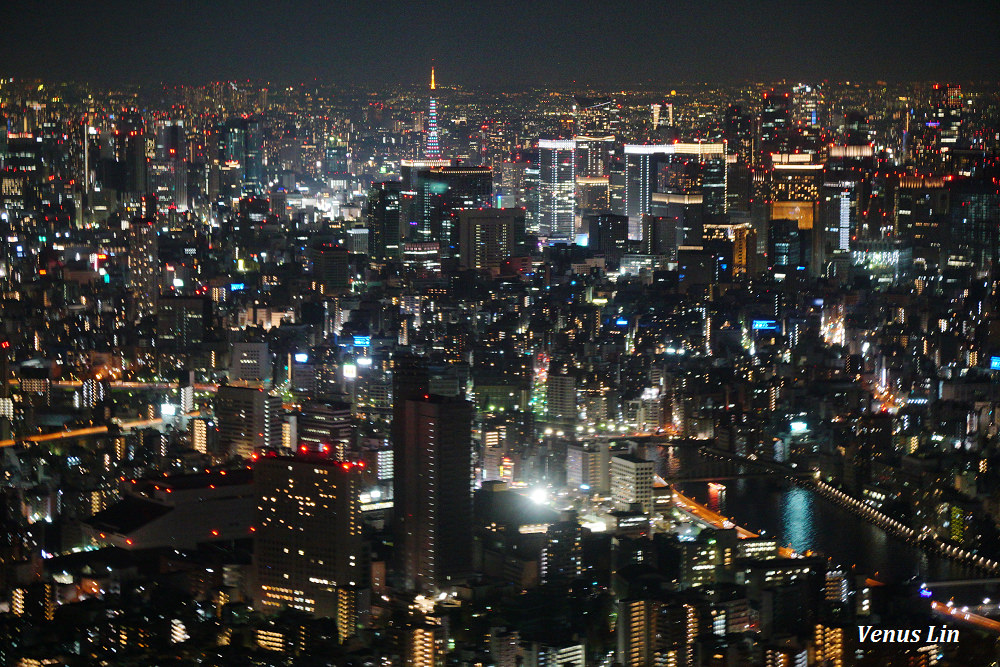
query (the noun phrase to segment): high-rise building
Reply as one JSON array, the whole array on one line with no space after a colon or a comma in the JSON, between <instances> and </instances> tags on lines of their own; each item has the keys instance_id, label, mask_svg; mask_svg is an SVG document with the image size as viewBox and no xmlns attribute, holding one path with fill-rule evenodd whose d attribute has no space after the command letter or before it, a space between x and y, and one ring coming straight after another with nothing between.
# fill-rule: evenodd
<instances>
[{"instance_id":1,"label":"high-rise building","mask_svg":"<svg viewBox=\"0 0 1000 667\"><path fill-rule=\"evenodd\" d=\"M574 137L577 163L576 172L578 177L608 177L610 161L613 155L615 135L595 136L578 135Z\"/></svg>"},{"instance_id":2,"label":"high-rise building","mask_svg":"<svg viewBox=\"0 0 1000 667\"><path fill-rule=\"evenodd\" d=\"M173 208L179 211L186 211L188 207L188 180L187 139L183 120L163 120L156 123L156 143L155 158L149 165L150 190L157 196L158 204L163 209Z\"/></svg>"},{"instance_id":3,"label":"high-rise building","mask_svg":"<svg viewBox=\"0 0 1000 667\"><path fill-rule=\"evenodd\" d=\"M364 590L367 586L367 569L361 525L360 492L363 464L343 462L311 454L300 454L295 456L261 456L254 466L254 484L258 505L254 536L254 556L258 590L256 605L259 610L273 613L289 607L319 617L336 618L341 641L355 633Z\"/></svg>"},{"instance_id":4,"label":"high-rise building","mask_svg":"<svg viewBox=\"0 0 1000 667\"><path fill-rule=\"evenodd\" d=\"M611 494L618 509L627 510L634 504L639 504L643 512L648 514L652 511L653 505L652 491L653 485L654 462L650 461L628 454L622 454L611 457Z\"/></svg>"},{"instance_id":5,"label":"high-rise building","mask_svg":"<svg viewBox=\"0 0 1000 667\"><path fill-rule=\"evenodd\" d=\"M549 373L546 382L546 392L545 397L546 405L547 421L554 424L568 426L575 424L579 418L579 411L578 407L576 377L568 374L554 373Z\"/></svg>"},{"instance_id":6,"label":"high-rise building","mask_svg":"<svg viewBox=\"0 0 1000 667\"><path fill-rule=\"evenodd\" d=\"M121 196L124 201L138 202L149 190L146 148L146 128L145 121L140 111L134 108L122 110L115 121L114 137L117 163L121 166L121 182L116 184L122 189Z\"/></svg>"},{"instance_id":7,"label":"high-rise building","mask_svg":"<svg viewBox=\"0 0 1000 667\"><path fill-rule=\"evenodd\" d=\"M585 217L588 235L588 247L595 252L605 255L608 267L612 269L617 268L622 256L629 251L629 221L627 217L610 213L602 213L595 215L590 215Z\"/></svg>"},{"instance_id":8,"label":"high-rise building","mask_svg":"<svg viewBox=\"0 0 1000 667\"><path fill-rule=\"evenodd\" d=\"M426 394L418 399L403 399L401 441L394 444L394 480L397 491L394 499L404 588L418 592L432 593L468 574L471 562L472 502L472 405L465 400Z\"/></svg>"},{"instance_id":9,"label":"high-rise building","mask_svg":"<svg viewBox=\"0 0 1000 667\"><path fill-rule=\"evenodd\" d=\"M491 207L493 198L493 174L490 168L456 165L444 160L403 160L401 164L402 188L399 201L400 211L400 224L404 240L409 243L421 244L430 243L437 244L442 256L456 257L458 239L457 217L458 210Z\"/></svg>"},{"instance_id":10,"label":"high-rise building","mask_svg":"<svg viewBox=\"0 0 1000 667\"><path fill-rule=\"evenodd\" d=\"M699 633L698 613L693 605L652 599L628 599L620 602L618 621L618 662L625 667L644 667L648 665L674 665L678 667L695 667L694 649Z\"/></svg>"},{"instance_id":11,"label":"high-rise building","mask_svg":"<svg viewBox=\"0 0 1000 667\"><path fill-rule=\"evenodd\" d=\"M331 458L340 460L344 459L353 439L353 427L351 419L351 407L349 403L312 400L302 405L302 413L298 420L298 441L299 449L326 455Z\"/></svg>"},{"instance_id":12,"label":"high-rise building","mask_svg":"<svg viewBox=\"0 0 1000 667\"><path fill-rule=\"evenodd\" d=\"M158 242L155 215L156 206L155 197L145 196L142 199L142 215L132 220L129 226L128 241L128 269L127 288L132 297L134 306L133 313L136 320L155 313L157 299L160 292L159 283L160 272L158 252Z\"/></svg>"},{"instance_id":13,"label":"high-rise building","mask_svg":"<svg viewBox=\"0 0 1000 667\"><path fill-rule=\"evenodd\" d=\"M343 138L336 136L328 136L326 142L324 158L324 174L333 189L347 190L350 180L350 154L348 142Z\"/></svg>"},{"instance_id":14,"label":"high-rise building","mask_svg":"<svg viewBox=\"0 0 1000 667\"><path fill-rule=\"evenodd\" d=\"M582 545L583 531L574 512L570 512L558 522L551 524L546 532L545 540L540 559L540 578L543 583L568 583L583 573Z\"/></svg>"},{"instance_id":15,"label":"high-rise building","mask_svg":"<svg viewBox=\"0 0 1000 667\"><path fill-rule=\"evenodd\" d=\"M489 209L467 209L458 212L459 242L459 263L462 268L485 269L498 272L503 261L508 258L524 244L525 236L525 221L524 210L519 208Z\"/></svg>"},{"instance_id":16,"label":"high-rise building","mask_svg":"<svg viewBox=\"0 0 1000 667\"><path fill-rule=\"evenodd\" d=\"M347 248L342 245L330 243L317 243L310 250L310 255L312 262L312 272L315 288L323 294L331 294L348 289L354 281L351 269L351 254Z\"/></svg>"},{"instance_id":17,"label":"high-rise building","mask_svg":"<svg viewBox=\"0 0 1000 667\"><path fill-rule=\"evenodd\" d=\"M402 255L400 217L400 182L387 181L373 185L369 193L367 218L369 239L369 253L373 262L381 263L399 260Z\"/></svg>"},{"instance_id":18,"label":"high-rise building","mask_svg":"<svg viewBox=\"0 0 1000 667\"><path fill-rule=\"evenodd\" d=\"M265 391L261 388L242 386L223 385L219 387L215 401L215 414L218 427L219 443L224 452L249 459L254 449L280 447L282 440L282 398Z\"/></svg>"},{"instance_id":19,"label":"high-rise building","mask_svg":"<svg viewBox=\"0 0 1000 667\"><path fill-rule=\"evenodd\" d=\"M259 195L265 192L267 184L265 147L263 122L258 116L229 118L219 131L219 162L234 170L240 183L239 196Z\"/></svg>"},{"instance_id":20,"label":"high-rise building","mask_svg":"<svg viewBox=\"0 0 1000 667\"><path fill-rule=\"evenodd\" d=\"M229 374L230 380L239 381L262 382L271 380L272 372L271 358L268 344L264 342L237 342L232 345L231 362Z\"/></svg>"},{"instance_id":21,"label":"high-rise building","mask_svg":"<svg viewBox=\"0 0 1000 667\"><path fill-rule=\"evenodd\" d=\"M10 382L12 375L10 365L11 346L9 341L0 339L0 440L10 439L13 430L14 408Z\"/></svg>"},{"instance_id":22,"label":"high-rise building","mask_svg":"<svg viewBox=\"0 0 1000 667\"><path fill-rule=\"evenodd\" d=\"M843 627L834 626L823 623L817 623L815 627L813 645L815 664L819 667L842 667L845 663L845 631Z\"/></svg>"},{"instance_id":23,"label":"high-rise building","mask_svg":"<svg viewBox=\"0 0 1000 667\"><path fill-rule=\"evenodd\" d=\"M575 237L576 144L574 140L540 139L538 143L540 164L539 169L538 223L540 235L559 240L570 241Z\"/></svg>"},{"instance_id":24,"label":"high-rise building","mask_svg":"<svg viewBox=\"0 0 1000 667\"><path fill-rule=\"evenodd\" d=\"M683 196L685 204L698 204L701 208L700 215L721 223L727 209L727 148L725 143L677 143L673 144L625 144L624 214L629 217L632 237L639 236L642 216L652 214L653 193ZM701 220L695 226L700 230Z\"/></svg>"},{"instance_id":25,"label":"high-rise building","mask_svg":"<svg viewBox=\"0 0 1000 667\"><path fill-rule=\"evenodd\" d=\"M953 147L958 142L963 120L963 96L960 84L935 84L932 89L931 101L933 117L940 139L940 146L945 147Z\"/></svg>"},{"instance_id":26,"label":"high-rise building","mask_svg":"<svg viewBox=\"0 0 1000 667\"><path fill-rule=\"evenodd\" d=\"M194 347L204 341L211 325L212 301L207 297L194 297L161 295L158 301L157 320L157 335L158 345L164 349L175 351L191 351Z\"/></svg>"},{"instance_id":27,"label":"high-rise building","mask_svg":"<svg viewBox=\"0 0 1000 667\"><path fill-rule=\"evenodd\" d=\"M607 443L572 443L567 446L566 461L566 473L567 485L571 487L603 494L607 494L610 484L610 451Z\"/></svg>"},{"instance_id":28,"label":"high-rise building","mask_svg":"<svg viewBox=\"0 0 1000 667\"><path fill-rule=\"evenodd\" d=\"M763 98L763 106L760 118L760 125L758 159L760 164L767 166L770 162L770 155L774 153L791 153L793 130L791 113L792 107L791 93L772 90L764 93Z\"/></svg>"}]
</instances>

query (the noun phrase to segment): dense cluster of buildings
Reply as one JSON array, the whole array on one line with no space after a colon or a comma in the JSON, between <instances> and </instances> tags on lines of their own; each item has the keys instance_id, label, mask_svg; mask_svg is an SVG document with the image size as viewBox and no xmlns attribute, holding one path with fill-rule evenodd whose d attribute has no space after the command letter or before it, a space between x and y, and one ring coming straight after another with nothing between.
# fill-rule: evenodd
<instances>
[{"instance_id":1,"label":"dense cluster of buildings","mask_svg":"<svg viewBox=\"0 0 1000 667\"><path fill-rule=\"evenodd\" d=\"M622 91L485 91L439 85L429 87L376 92L317 85L267 86L225 82L199 87L99 90L79 85L0 79L0 666L171 663L234 665L702 666L871 664L902 655L908 665L986 664L998 644L986 604L963 631L961 643L859 644L857 626L928 627L940 598L919 583L944 566L962 580L989 577L1000 546L1000 90L959 84L779 84ZM876 516L909 529L893 548L928 552L931 564L904 577L875 573L778 536L753 533L727 519L723 483L749 471L775 485L837 488Z\"/></svg>"}]
</instances>

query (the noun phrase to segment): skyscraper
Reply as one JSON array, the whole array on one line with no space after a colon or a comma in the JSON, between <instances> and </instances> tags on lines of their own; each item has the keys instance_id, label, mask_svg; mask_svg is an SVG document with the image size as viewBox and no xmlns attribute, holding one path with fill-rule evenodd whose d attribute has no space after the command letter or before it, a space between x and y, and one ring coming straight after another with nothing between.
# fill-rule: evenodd
<instances>
[{"instance_id":1,"label":"skyscraper","mask_svg":"<svg viewBox=\"0 0 1000 667\"><path fill-rule=\"evenodd\" d=\"M133 315L136 320L154 313L160 289L159 284L159 268L157 230L155 225L156 197L146 196L142 200L142 214L132 221L129 226L128 271L127 287L133 298Z\"/></svg>"},{"instance_id":2,"label":"skyscraper","mask_svg":"<svg viewBox=\"0 0 1000 667\"><path fill-rule=\"evenodd\" d=\"M588 236L588 247L594 251L604 254L609 267L616 268L622 257L628 250L628 242L629 222L627 217L610 213L586 216Z\"/></svg>"},{"instance_id":3,"label":"skyscraper","mask_svg":"<svg viewBox=\"0 0 1000 667\"><path fill-rule=\"evenodd\" d=\"M458 231L456 215L459 210L492 206L493 174L490 168L455 165L443 160L403 160L401 165L402 189L399 202L400 210L400 223L405 241L409 243L437 243L442 254L449 257L457 254Z\"/></svg>"},{"instance_id":4,"label":"skyscraper","mask_svg":"<svg viewBox=\"0 0 1000 667\"><path fill-rule=\"evenodd\" d=\"M266 190L267 181L265 165L263 124L260 118L254 116L232 118L226 121L219 134L219 153L220 161L238 173L241 184L240 192L242 196L261 194Z\"/></svg>"},{"instance_id":5,"label":"skyscraper","mask_svg":"<svg viewBox=\"0 0 1000 667\"><path fill-rule=\"evenodd\" d=\"M525 221L524 210L519 208L487 209L464 210L458 213L460 266L465 268L484 269L498 271L504 259L511 257L513 252L524 243L525 229Z\"/></svg>"},{"instance_id":6,"label":"skyscraper","mask_svg":"<svg viewBox=\"0 0 1000 667\"><path fill-rule=\"evenodd\" d=\"M429 106L427 126L427 135L425 151L425 158L431 160L437 160L441 158L441 152L439 144L437 109L437 103L435 96L436 85L434 68L432 67L430 88L431 92L431 96L429 100Z\"/></svg>"},{"instance_id":7,"label":"skyscraper","mask_svg":"<svg viewBox=\"0 0 1000 667\"><path fill-rule=\"evenodd\" d=\"M363 464L342 462L311 454L293 456L263 456L257 462L254 469L254 483L258 505L254 537L255 544L254 555L259 591L256 601L259 610L273 613L285 608L297 609L315 616L336 618L341 641L355 633L358 615L360 592L367 587L359 501Z\"/></svg>"},{"instance_id":8,"label":"skyscraper","mask_svg":"<svg viewBox=\"0 0 1000 667\"><path fill-rule=\"evenodd\" d=\"M117 160L122 168L122 181L119 185L122 189L122 199L128 201L136 201L148 192L148 173L145 141L146 137L144 118L138 109L132 108L122 111L115 126L114 134Z\"/></svg>"},{"instance_id":9,"label":"skyscraper","mask_svg":"<svg viewBox=\"0 0 1000 667\"><path fill-rule=\"evenodd\" d=\"M156 123L156 145L155 160L149 164L150 189L157 195L159 205L165 208L172 206L181 211L186 211L188 207L188 182L187 141L183 120L163 120Z\"/></svg>"},{"instance_id":10,"label":"skyscraper","mask_svg":"<svg viewBox=\"0 0 1000 667\"><path fill-rule=\"evenodd\" d=\"M624 454L611 457L611 493L618 509L630 509L632 504L639 504L643 512L649 514L652 510L652 493L654 469L654 463L630 454Z\"/></svg>"},{"instance_id":11,"label":"skyscraper","mask_svg":"<svg viewBox=\"0 0 1000 667\"><path fill-rule=\"evenodd\" d=\"M538 204L538 213L539 234L554 239L568 241L574 238L575 228L576 144L574 140L540 139L538 143L540 158L540 178Z\"/></svg>"},{"instance_id":12,"label":"skyscraper","mask_svg":"<svg viewBox=\"0 0 1000 667\"><path fill-rule=\"evenodd\" d=\"M431 594L467 573L471 566L472 500L472 405L461 399L426 394L417 400L405 400L403 407L402 441L394 444L395 460L394 465L397 493L395 498L405 589Z\"/></svg>"},{"instance_id":13,"label":"skyscraper","mask_svg":"<svg viewBox=\"0 0 1000 667\"><path fill-rule=\"evenodd\" d=\"M761 112L759 151L759 163L765 165L770 164L770 154L775 153L790 153L792 132L793 134L791 115L792 101L791 94L787 92L780 92L772 90L763 94L763 108Z\"/></svg>"},{"instance_id":14,"label":"skyscraper","mask_svg":"<svg viewBox=\"0 0 1000 667\"><path fill-rule=\"evenodd\" d=\"M227 453L245 458L249 458L255 448L280 446L282 439L281 397L253 387L224 385L219 387L215 401L215 413L217 419L220 445Z\"/></svg>"},{"instance_id":15,"label":"skyscraper","mask_svg":"<svg viewBox=\"0 0 1000 667\"><path fill-rule=\"evenodd\" d=\"M368 226L370 256L373 262L380 263L401 259L400 196L400 183L392 181L374 184L369 194L367 220Z\"/></svg>"}]
</instances>

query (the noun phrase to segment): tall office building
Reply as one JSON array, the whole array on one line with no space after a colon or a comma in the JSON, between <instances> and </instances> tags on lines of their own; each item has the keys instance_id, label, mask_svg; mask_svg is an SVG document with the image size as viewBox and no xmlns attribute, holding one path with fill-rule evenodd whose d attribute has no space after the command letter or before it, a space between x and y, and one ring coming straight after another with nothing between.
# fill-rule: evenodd
<instances>
[{"instance_id":1,"label":"tall office building","mask_svg":"<svg viewBox=\"0 0 1000 667\"><path fill-rule=\"evenodd\" d=\"M195 347L203 342L211 326L212 302L209 297L163 296L158 299L157 322L156 329L158 345L165 350L191 352Z\"/></svg>"},{"instance_id":2,"label":"tall office building","mask_svg":"<svg viewBox=\"0 0 1000 667\"><path fill-rule=\"evenodd\" d=\"M462 268L486 270L498 272L504 260L510 258L525 242L525 219L524 210L519 208L493 209L464 209L458 213L459 241L459 263Z\"/></svg>"},{"instance_id":3,"label":"tall office building","mask_svg":"<svg viewBox=\"0 0 1000 667\"><path fill-rule=\"evenodd\" d=\"M443 256L457 256L458 231L456 218L458 210L491 207L493 198L493 174L490 168L456 165L444 160L403 160L401 164L400 223L405 243L413 244L435 243Z\"/></svg>"},{"instance_id":4,"label":"tall office building","mask_svg":"<svg viewBox=\"0 0 1000 667\"><path fill-rule=\"evenodd\" d=\"M610 161L613 155L615 135L595 136L578 135L574 137L577 162L576 173L578 177L608 177Z\"/></svg>"},{"instance_id":5,"label":"tall office building","mask_svg":"<svg viewBox=\"0 0 1000 667\"><path fill-rule=\"evenodd\" d=\"M258 507L254 536L254 555L258 592L255 602L258 610L273 613L285 608L296 609L317 617L336 618L341 641L354 634L368 579L362 532L359 496L363 466L309 454L293 456L263 456L254 466L254 483Z\"/></svg>"},{"instance_id":6,"label":"tall office building","mask_svg":"<svg viewBox=\"0 0 1000 667\"><path fill-rule=\"evenodd\" d=\"M229 373L230 380L238 381L261 382L270 381L272 377L272 368L271 357L268 344L264 342L236 342L232 344L231 361Z\"/></svg>"},{"instance_id":7,"label":"tall office building","mask_svg":"<svg viewBox=\"0 0 1000 667\"><path fill-rule=\"evenodd\" d=\"M963 97L961 86L957 84L935 84L932 89L931 102L933 118L932 123L936 124L942 147L954 146L958 141L963 120Z\"/></svg>"},{"instance_id":8,"label":"tall office building","mask_svg":"<svg viewBox=\"0 0 1000 667\"><path fill-rule=\"evenodd\" d=\"M402 256L400 218L400 182L387 181L373 185L369 193L367 219L369 239L369 253L373 262L381 263L399 260Z\"/></svg>"},{"instance_id":9,"label":"tall office building","mask_svg":"<svg viewBox=\"0 0 1000 667\"><path fill-rule=\"evenodd\" d=\"M317 243L309 251L312 262L312 274L315 288L324 294L331 294L348 289L354 281L351 268L351 253L347 248L341 245L329 243Z\"/></svg>"},{"instance_id":10,"label":"tall office building","mask_svg":"<svg viewBox=\"0 0 1000 667\"><path fill-rule=\"evenodd\" d=\"M146 148L146 127L144 118L138 109L131 108L122 110L115 121L114 132L116 159L120 166L121 180L115 184L123 190L120 194L123 201L135 202L148 193L149 187Z\"/></svg>"},{"instance_id":11,"label":"tall office building","mask_svg":"<svg viewBox=\"0 0 1000 667\"><path fill-rule=\"evenodd\" d=\"M624 213L630 221L630 236L637 237L642 216L650 213L651 194L656 191L658 166L667 151L667 145L628 145L624 146L625 161L623 198L624 202Z\"/></svg>"},{"instance_id":12,"label":"tall office building","mask_svg":"<svg viewBox=\"0 0 1000 667\"><path fill-rule=\"evenodd\" d=\"M538 143L540 160L538 208L539 234L557 240L572 241L575 233L576 143L572 140L540 139Z\"/></svg>"},{"instance_id":13,"label":"tall office building","mask_svg":"<svg viewBox=\"0 0 1000 667\"><path fill-rule=\"evenodd\" d=\"M462 399L425 394L417 399L404 400L402 409L401 441L394 444L394 480L397 491L394 500L405 589L423 593L433 593L467 574L471 565L472 501L472 404Z\"/></svg>"},{"instance_id":14,"label":"tall office building","mask_svg":"<svg viewBox=\"0 0 1000 667\"><path fill-rule=\"evenodd\" d=\"M543 583L568 583L583 573L582 543L583 533L575 512L569 512L558 522L551 524L546 532L545 540L540 559L540 578Z\"/></svg>"},{"instance_id":15,"label":"tall office building","mask_svg":"<svg viewBox=\"0 0 1000 667\"><path fill-rule=\"evenodd\" d=\"M258 116L231 118L219 130L219 161L234 170L240 183L240 197L265 193L267 184L263 121Z\"/></svg>"},{"instance_id":16,"label":"tall office building","mask_svg":"<svg viewBox=\"0 0 1000 667\"><path fill-rule=\"evenodd\" d=\"M347 140L337 136L328 136L326 142L324 158L324 175L332 188L339 190L346 190L350 182L350 152Z\"/></svg>"},{"instance_id":17,"label":"tall office building","mask_svg":"<svg viewBox=\"0 0 1000 667\"><path fill-rule=\"evenodd\" d=\"M793 131L791 112L792 112L792 99L790 93L772 90L763 94L763 107L761 112L759 140L758 163L765 166L770 164L770 155L774 153L789 153L791 148Z\"/></svg>"},{"instance_id":18,"label":"tall office building","mask_svg":"<svg viewBox=\"0 0 1000 667\"><path fill-rule=\"evenodd\" d=\"M622 256L629 250L629 222L627 217L610 213L604 213L596 215L590 215L585 217L588 236L588 247L593 251L604 255L609 268L617 268Z\"/></svg>"},{"instance_id":19,"label":"tall office building","mask_svg":"<svg viewBox=\"0 0 1000 667\"><path fill-rule=\"evenodd\" d=\"M282 401L280 396L274 395L259 388L240 386L224 385L219 387L215 401L215 411L220 447L229 454L248 459L256 448L278 448L282 442Z\"/></svg>"},{"instance_id":20,"label":"tall office building","mask_svg":"<svg viewBox=\"0 0 1000 667\"><path fill-rule=\"evenodd\" d=\"M11 344L6 340L0 340L0 440L10 439L13 431L14 408L10 382L12 375L10 364Z\"/></svg>"},{"instance_id":21,"label":"tall office building","mask_svg":"<svg viewBox=\"0 0 1000 667\"><path fill-rule=\"evenodd\" d=\"M159 282L160 272L156 223L156 198L147 195L142 197L142 214L130 222L128 233L128 263L127 288L133 299L133 315L136 320L155 313L157 300L160 291Z\"/></svg>"},{"instance_id":22,"label":"tall office building","mask_svg":"<svg viewBox=\"0 0 1000 667\"><path fill-rule=\"evenodd\" d=\"M679 211L667 212L654 210L655 194L662 194L661 205L673 204L682 206L685 218L683 227L694 231L685 242L700 243L701 229L706 213L711 213L710 220L723 221L726 209L726 143L677 143L673 144L628 144L624 146L625 162L624 187L624 213L629 219L631 237L636 238L641 235L643 215L680 215Z\"/></svg>"},{"instance_id":23,"label":"tall office building","mask_svg":"<svg viewBox=\"0 0 1000 667\"><path fill-rule=\"evenodd\" d=\"M188 180L187 139L183 120L163 120L156 123L156 143L155 158L149 165L149 173L150 189L156 194L159 205L164 209L173 208L179 211L186 211L188 207Z\"/></svg>"},{"instance_id":24,"label":"tall office building","mask_svg":"<svg viewBox=\"0 0 1000 667\"><path fill-rule=\"evenodd\" d=\"M624 454L611 457L611 493L617 508L623 510L630 509L632 504L639 504L643 512L649 514L652 510L652 495L654 468L654 462L650 461L628 454Z\"/></svg>"},{"instance_id":25,"label":"tall office building","mask_svg":"<svg viewBox=\"0 0 1000 667\"><path fill-rule=\"evenodd\" d=\"M339 460L344 459L353 439L354 430L351 418L351 407L349 403L312 400L304 404L298 422L298 443L300 450L318 453Z\"/></svg>"}]
</instances>

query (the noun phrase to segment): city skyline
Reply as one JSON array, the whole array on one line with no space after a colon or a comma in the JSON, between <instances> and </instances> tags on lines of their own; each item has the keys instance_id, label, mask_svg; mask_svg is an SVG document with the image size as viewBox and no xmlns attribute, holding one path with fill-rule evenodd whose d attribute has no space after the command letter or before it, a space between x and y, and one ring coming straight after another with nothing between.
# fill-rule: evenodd
<instances>
[{"instance_id":1,"label":"city skyline","mask_svg":"<svg viewBox=\"0 0 1000 667\"><path fill-rule=\"evenodd\" d=\"M246 667L1000 667L1000 81L992 80L996 8L758 3L506 4L277 5L262 13L228 4L127 6L116 0L98 7L51 4L23 14L0 59L0 178L0 667ZM850 71L898 79L858 81Z\"/></svg>"}]
</instances>

